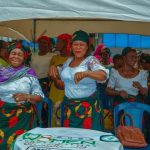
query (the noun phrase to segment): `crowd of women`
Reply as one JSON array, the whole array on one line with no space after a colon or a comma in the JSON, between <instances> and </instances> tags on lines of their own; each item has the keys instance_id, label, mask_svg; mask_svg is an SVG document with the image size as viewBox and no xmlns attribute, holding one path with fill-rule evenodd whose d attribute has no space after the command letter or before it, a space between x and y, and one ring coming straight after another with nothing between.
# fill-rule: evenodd
<instances>
[{"instance_id":1,"label":"crowd of women","mask_svg":"<svg viewBox=\"0 0 150 150\"><path fill-rule=\"evenodd\" d=\"M73 35L66 34L62 34L57 37L57 42L53 50L52 42L48 36L40 36L37 41L39 45L39 52L35 54L30 51L29 47L23 46L21 42L16 42L8 45L4 41L0 41L0 149L9 149L11 144L17 136L37 126L38 120L35 111L35 104L41 101L45 97L49 97L53 104L53 126L60 126L56 110L62 101L63 101L65 107L64 114L63 127L69 127L82 128L98 130L105 130L105 119L104 109L111 111L113 111L114 107L119 104L125 102L132 102L134 101L149 104L149 84L150 58L149 54L142 54L138 55L136 49L129 47L124 48L121 54L118 54L111 58L111 52L109 48L102 44L98 45L94 52L90 51L89 36L86 32L80 30L73 33ZM43 107L43 116L47 116L47 106L46 103ZM45 117L43 120L46 124Z\"/></svg>"}]
</instances>

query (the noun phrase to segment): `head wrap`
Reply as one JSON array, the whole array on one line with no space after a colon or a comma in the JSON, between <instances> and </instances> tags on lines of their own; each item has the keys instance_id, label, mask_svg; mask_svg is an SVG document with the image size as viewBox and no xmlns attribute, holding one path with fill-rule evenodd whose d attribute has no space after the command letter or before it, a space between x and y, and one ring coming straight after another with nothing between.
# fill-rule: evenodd
<instances>
[{"instance_id":1,"label":"head wrap","mask_svg":"<svg viewBox=\"0 0 150 150\"><path fill-rule=\"evenodd\" d=\"M66 42L66 53L69 54L71 50L71 40L72 36L69 34L60 34L57 38L62 40Z\"/></svg>"},{"instance_id":2,"label":"head wrap","mask_svg":"<svg viewBox=\"0 0 150 150\"><path fill-rule=\"evenodd\" d=\"M25 59L24 63L27 65L29 65L29 63L31 60L32 53L31 52L30 48L28 47L23 46L20 42L16 42L18 43L12 43L8 48L8 52L10 53L13 49L17 48L24 52L24 59Z\"/></svg>"},{"instance_id":3,"label":"head wrap","mask_svg":"<svg viewBox=\"0 0 150 150\"><path fill-rule=\"evenodd\" d=\"M88 43L89 43L89 35L84 31L81 30L74 32L72 38L72 42L77 41L82 41Z\"/></svg>"},{"instance_id":4,"label":"head wrap","mask_svg":"<svg viewBox=\"0 0 150 150\"><path fill-rule=\"evenodd\" d=\"M104 44L99 44L95 50L93 55L100 61L102 60L102 58L100 54L101 54L102 50L106 48ZM113 61L111 57L110 57L109 58L109 62L112 63ZM109 56L110 56L111 52L110 54L109 52ZM106 52L107 52L107 51L106 50Z\"/></svg>"},{"instance_id":5,"label":"head wrap","mask_svg":"<svg viewBox=\"0 0 150 150\"><path fill-rule=\"evenodd\" d=\"M105 46L103 45L105 44L99 44L95 50L93 55L98 59L100 60L101 58L100 53Z\"/></svg>"},{"instance_id":6,"label":"head wrap","mask_svg":"<svg viewBox=\"0 0 150 150\"><path fill-rule=\"evenodd\" d=\"M51 43L50 38L47 36L40 36L37 40L38 43L42 40L48 41L47 42L49 46Z\"/></svg>"},{"instance_id":7,"label":"head wrap","mask_svg":"<svg viewBox=\"0 0 150 150\"><path fill-rule=\"evenodd\" d=\"M150 55L148 54L142 53L140 58L140 62L143 63L150 63Z\"/></svg>"},{"instance_id":8,"label":"head wrap","mask_svg":"<svg viewBox=\"0 0 150 150\"><path fill-rule=\"evenodd\" d=\"M129 52L134 51L136 52L136 50L130 47L125 47L122 51L122 56L126 56Z\"/></svg>"},{"instance_id":9,"label":"head wrap","mask_svg":"<svg viewBox=\"0 0 150 150\"><path fill-rule=\"evenodd\" d=\"M110 49L106 47L105 47L101 50L100 54L101 56L101 53L106 52L110 57L111 54Z\"/></svg>"}]
</instances>

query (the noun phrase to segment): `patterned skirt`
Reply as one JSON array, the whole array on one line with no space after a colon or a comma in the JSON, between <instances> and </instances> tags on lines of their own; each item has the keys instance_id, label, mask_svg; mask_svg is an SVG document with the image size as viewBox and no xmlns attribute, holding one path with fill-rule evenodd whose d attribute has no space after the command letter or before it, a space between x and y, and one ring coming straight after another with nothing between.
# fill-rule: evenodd
<instances>
[{"instance_id":1,"label":"patterned skirt","mask_svg":"<svg viewBox=\"0 0 150 150\"><path fill-rule=\"evenodd\" d=\"M84 98L71 99L66 97L64 97L64 104L65 108L64 117L64 127L70 127L81 128L90 129L99 130L103 130L103 111L100 107L98 99L98 95L96 91L95 93L88 97Z\"/></svg>"},{"instance_id":2,"label":"patterned skirt","mask_svg":"<svg viewBox=\"0 0 150 150\"><path fill-rule=\"evenodd\" d=\"M10 103L4 102L0 100L0 150L9 150L11 145L17 136L35 127L36 127L37 123L37 118L35 114L35 112L33 107L34 106L29 103L22 104Z\"/></svg>"}]
</instances>

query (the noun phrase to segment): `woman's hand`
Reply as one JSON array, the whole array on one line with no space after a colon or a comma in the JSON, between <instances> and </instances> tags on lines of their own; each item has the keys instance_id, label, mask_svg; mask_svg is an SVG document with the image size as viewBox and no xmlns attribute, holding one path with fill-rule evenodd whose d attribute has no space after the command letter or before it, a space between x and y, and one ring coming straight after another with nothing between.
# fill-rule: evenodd
<instances>
[{"instance_id":1,"label":"woman's hand","mask_svg":"<svg viewBox=\"0 0 150 150\"><path fill-rule=\"evenodd\" d=\"M126 91L122 90L123 91L114 90L113 88L109 87L107 87L106 90L106 94L110 96L119 96L123 98L128 98L128 93Z\"/></svg>"},{"instance_id":2,"label":"woman's hand","mask_svg":"<svg viewBox=\"0 0 150 150\"><path fill-rule=\"evenodd\" d=\"M123 98L128 98L128 93L125 91L120 91L120 94L119 95Z\"/></svg>"},{"instance_id":3,"label":"woman's hand","mask_svg":"<svg viewBox=\"0 0 150 150\"><path fill-rule=\"evenodd\" d=\"M148 90L148 88L143 88L139 82L135 81L134 83L133 81L133 87L137 88L139 90L140 94L145 95L147 94Z\"/></svg>"},{"instance_id":4,"label":"woman's hand","mask_svg":"<svg viewBox=\"0 0 150 150\"><path fill-rule=\"evenodd\" d=\"M57 89L64 90L64 85L63 81L59 79L55 79L54 82L54 84Z\"/></svg>"},{"instance_id":5,"label":"woman's hand","mask_svg":"<svg viewBox=\"0 0 150 150\"><path fill-rule=\"evenodd\" d=\"M55 78L59 77L59 75L57 67L54 65L52 65L49 69L49 73L48 71L49 76L53 78L53 79L57 79Z\"/></svg>"},{"instance_id":6,"label":"woman's hand","mask_svg":"<svg viewBox=\"0 0 150 150\"><path fill-rule=\"evenodd\" d=\"M33 104L40 102L42 99L43 98L39 95L34 95L22 93L17 93L13 95L13 97L17 103L18 102L24 101L29 102Z\"/></svg>"},{"instance_id":7,"label":"woman's hand","mask_svg":"<svg viewBox=\"0 0 150 150\"><path fill-rule=\"evenodd\" d=\"M134 81L132 85L134 85L132 86L140 90L142 87L140 83L136 81Z\"/></svg>"},{"instance_id":8,"label":"woman's hand","mask_svg":"<svg viewBox=\"0 0 150 150\"><path fill-rule=\"evenodd\" d=\"M27 101L27 98L28 94L22 93L17 93L13 95L13 99L14 98L16 102L25 101Z\"/></svg>"},{"instance_id":9,"label":"woman's hand","mask_svg":"<svg viewBox=\"0 0 150 150\"><path fill-rule=\"evenodd\" d=\"M83 71L85 72L77 72L74 76L74 80L75 84L78 84L79 81L88 76L88 71Z\"/></svg>"}]
</instances>

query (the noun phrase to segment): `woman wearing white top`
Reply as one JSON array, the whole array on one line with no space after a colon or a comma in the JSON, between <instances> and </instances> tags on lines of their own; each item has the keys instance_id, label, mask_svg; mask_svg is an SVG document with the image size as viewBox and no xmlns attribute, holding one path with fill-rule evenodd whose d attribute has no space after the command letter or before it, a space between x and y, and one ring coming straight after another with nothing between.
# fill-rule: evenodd
<instances>
[{"instance_id":1,"label":"woman wearing white top","mask_svg":"<svg viewBox=\"0 0 150 150\"><path fill-rule=\"evenodd\" d=\"M126 101L130 102L135 101L141 101L141 99L140 95L146 95L147 93L147 73L144 71L134 68L134 64L135 65L137 61L137 57L136 50L130 47L127 47L123 49L122 54L124 62L124 65L120 68L117 70L112 70L109 80L106 90L106 93L111 96L114 96L114 106Z\"/></svg>"},{"instance_id":2,"label":"woman wearing white top","mask_svg":"<svg viewBox=\"0 0 150 150\"><path fill-rule=\"evenodd\" d=\"M55 66L50 67L50 76L57 78L60 75L61 78L64 83L65 91L64 103L65 105L65 113L64 126L67 127L71 127L86 128L90 129L101 130L102 129L103 121L102 109L99 106L98 99L96 91L96 80L99 81L103 81L107 79L108 74L108 70L101 66L101 65L97 59L93 56L88 56L89 50L88 41L89 43L89 37L87 33L81 30L74 33L72 39L72 47L73 57L69 58L63 66L59 69L59 73Z\"/></svg>"}]
</instances>

